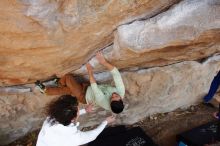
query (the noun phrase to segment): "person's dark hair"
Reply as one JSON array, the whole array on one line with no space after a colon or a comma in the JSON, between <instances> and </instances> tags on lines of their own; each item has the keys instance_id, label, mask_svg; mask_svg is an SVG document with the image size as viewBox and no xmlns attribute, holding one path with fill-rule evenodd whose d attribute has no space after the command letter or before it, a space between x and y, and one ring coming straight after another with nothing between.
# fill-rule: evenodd
<instances>
[{"instance_id":1,"label":"person's dark hair","mask_svg":"<svg viewBox=\"0 0 220 146\"><path fill-rule=\"evenodd\" d=\"M111 108L112 112L113 112L117 114L121 113L123 111L124 107L123 101L121 100L117 100L119 101L112 101L111 104Z\"/></svg>"},{"instance_id":2,"label":"person's dark hair","mask_svg":"<svg viewBox=\"0 0 220 146\"><path fill-rule=\"evenodd\" d=\"M76 98L70 95L64 95L49 103L46 107L46 113L49 118L49 120L48 118L50 124L53 125L58 122L59 123L64 125L65 126L69 125L71 122L71 120L77 116L78 108L78 102Z\"/></svg>"}]
</instances>

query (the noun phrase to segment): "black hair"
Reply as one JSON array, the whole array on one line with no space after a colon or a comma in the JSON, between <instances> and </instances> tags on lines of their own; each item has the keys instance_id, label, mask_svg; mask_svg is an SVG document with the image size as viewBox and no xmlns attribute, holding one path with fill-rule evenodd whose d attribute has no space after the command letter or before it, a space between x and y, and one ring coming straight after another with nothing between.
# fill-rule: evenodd
<instances>
[{"instance_id":1,"label":"black hair","mask_svg":"<svg viewBox=\"0 0 220 146\"><path fill-rule=\"evenodd\" d=\"M61 96L57 99L49 103L46 107L46 113L49 118L49 120L48 118L50 124L53 125L58 122L59 123L64 125L65 126L69 125L71 122L71 120L77 116L78 108L78 102L76 98L70 95L64 95L62 96Z\"/></svg>"},{"instance_id":2,"label":"black hair","mask_svg":"<svg viewBox=\"0 0 220 146\"><path fill-rule=\"evenodd\" d=\"M121 113L123 111L124 107L123 101L121 99L117 101L111 101L111 108L112 112L116 113L117 114Z\"/></svg>"}]
</instances>

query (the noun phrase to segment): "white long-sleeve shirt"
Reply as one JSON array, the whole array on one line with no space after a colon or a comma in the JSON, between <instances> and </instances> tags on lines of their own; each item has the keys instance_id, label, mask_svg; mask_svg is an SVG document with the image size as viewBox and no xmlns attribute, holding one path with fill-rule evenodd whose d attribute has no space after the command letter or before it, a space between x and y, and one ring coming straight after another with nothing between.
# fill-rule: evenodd
<instances>
[{"instance_id":1,"label":"white long-sleeve shirt","mask_svg":"<svg viewBox=\"0 0 220 146\"><path fill-rule=\"evenodd\" d=\"M66 126L65 126L61 124L55 124L51 126L49 122L48 121L48 117L44 122L41 130L38 136L38 138L36 146L77 146L85 144L94 140L95 140L98 135L103 131L107 124L107 121L103 121L97 128L89 131L83 132L77 129L77 128L79 125L79 123L75 124L71 123L70 125ZM82 114L86 112L85 111L80 110L81 115Z\"/></svg>"}]
</instances>

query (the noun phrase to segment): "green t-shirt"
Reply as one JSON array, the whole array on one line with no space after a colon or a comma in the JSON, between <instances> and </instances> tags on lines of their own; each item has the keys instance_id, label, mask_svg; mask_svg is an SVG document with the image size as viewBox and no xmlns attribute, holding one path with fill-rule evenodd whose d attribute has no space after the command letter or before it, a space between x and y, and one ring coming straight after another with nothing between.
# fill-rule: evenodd
<instances>
[{"instance_id":1,"label":"green t-shirt","mask_svg":"<svg viewBox=\"0 0 220 146\"><path fill-rule=\"evenodd\" d=\"M111 110L110 103L110 97L111 97L113 92L119 93L118 94L122 97L120 98L124 98L125 92L125 88L120 74L117 68L115 66L114 69L109 72L112 74L115 83L115 87L114 87L110 85L104 85L106 84L101 85L97 85L97 83L92 83L91 86L88 87L86 93L86 99L87 103L90 103L98 105L107 110Z\"/></svg>"}]
</instances>

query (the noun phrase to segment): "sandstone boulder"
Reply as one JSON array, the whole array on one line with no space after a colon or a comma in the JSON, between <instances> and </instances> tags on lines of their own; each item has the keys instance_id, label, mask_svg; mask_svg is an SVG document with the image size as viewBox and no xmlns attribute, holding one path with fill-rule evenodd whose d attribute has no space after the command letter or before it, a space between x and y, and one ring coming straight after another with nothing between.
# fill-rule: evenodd
<instances>
[{"instance_id":1,"label":"sandstone boulder","mask_svg":"<svg viewBox=\"0 0 220 146\"><path fill-rule=\"evenodd\" d=\"M33 82L37 79L46 79L56 74L62 75L78 68L87 61L95 50L102 48L113 42L113 33L117 26L143 17L148 18L167 8L179 0L145 0L141 1L131 0L125 0L121 1L115 0L36 0L0 0L0 10L1 14L0 21L0 52L1 56L0 61L0 85L13 85Z\"/></svg>"},{"instance_id":2,"label":"sandstone boulder","mask_svg":"<svg viewBox=\"0 0 220 146\"><path fill-rule=\"evenodd\" d=\"M0 7L0 96L0 145L6 144L40 127L44 118L43 109L46 104L57 96L44 96L34 89L33 82L38 79L45 80L55 75L60 76L71 72L80 78L87 77L84 64L89 60L96 72L95 77L98 83L111 83L112 79L109 73L104 71L103 67L99 65L93 54L98 50L103 50L104 54L108 60L120 69L126 89L125 110L117 118L116 124L131 124L156 113L163 113L172 111L178 108L184 108L202 101L202 97L207 93L212 79L220 68L220 4L219 0L150 0L137 1L133 0L61 0L0 0ZM81 126L93 126L98 123L110 113L98 107L96 113L86 115L81 117Z\"/></svg>"},{"instance_id":3,"label":"sandstone boulder","mask_svg":"<svg viewBox=\"0 0 220 146\"><path fill-rule=\"evenodd\" d=\"M114 37L114 44L104 49L105 56L114 64L120 68L139 67L149 67L160 66L188 60L200 60L219 52L220 52L220 5L218 0L185 0L173 6L168 10L149 19L143 20L137 20L130 24L122 25L118 27ZM90 62L94 67L98 65L97 61L94 57ZM78 69L75 73L85 73L85 67ZM99 67L101 71L103 68Z\"/></svg>"}]
</instances>

